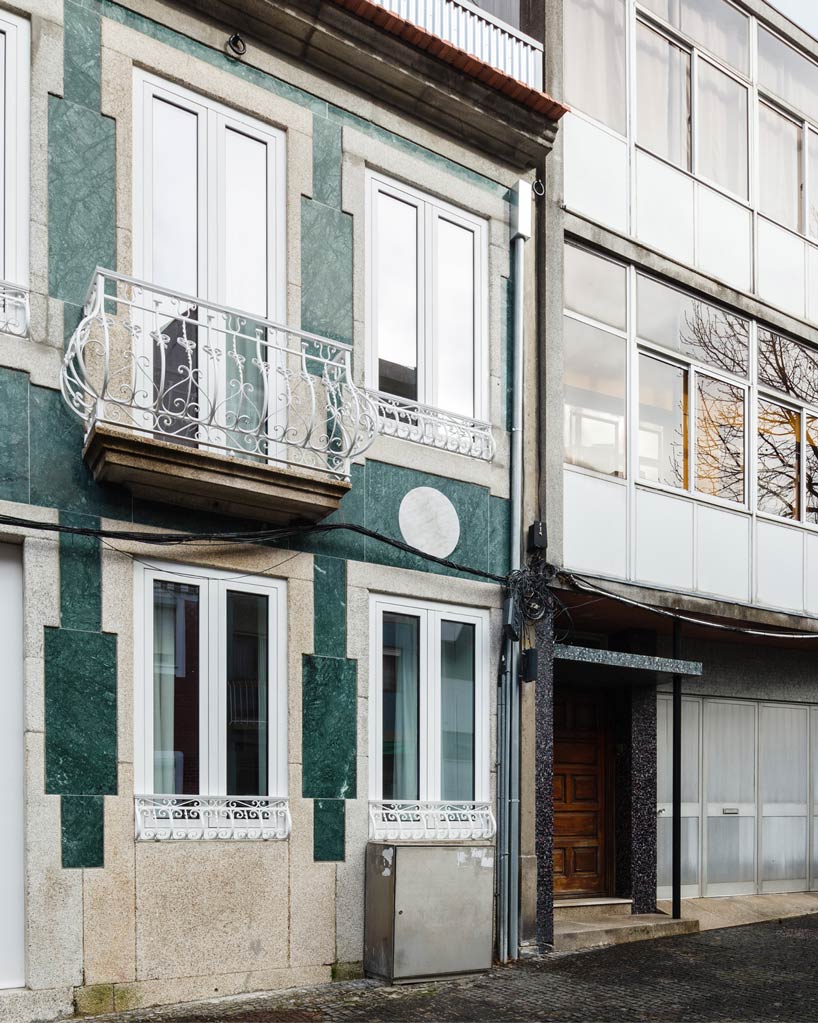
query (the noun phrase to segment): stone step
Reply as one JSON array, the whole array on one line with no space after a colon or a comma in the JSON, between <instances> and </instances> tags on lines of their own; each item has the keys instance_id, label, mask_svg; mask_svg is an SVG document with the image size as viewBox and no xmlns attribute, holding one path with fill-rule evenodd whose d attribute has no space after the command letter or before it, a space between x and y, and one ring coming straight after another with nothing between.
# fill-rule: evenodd
<instances>
[{"instance_id":1,"label":"stone step","mask_svg":"<svg viewBox=\"0 0 818 1023\"><path fill-rule=\"evenodd\" d=\"M590 920L564 919L555 921L554 950L558 952L572 952L637 941L654 939L698 932L698 920L675 920L663 914L644 914L626 917L614 915L606 919Z\"/></svg>"},{"instance_id":2,"label":"stone step","mask_svg":"<svg viewBox=\"0 0 818 1023\"><path fill-rule=\"evenodd\" d=\"M597 897L593 898L559 899L554 901L554 918L555 922L563 920L588 920L607 919L613 916L631 916L632 900L624 898Z\"/></svg>"}]
</instances>

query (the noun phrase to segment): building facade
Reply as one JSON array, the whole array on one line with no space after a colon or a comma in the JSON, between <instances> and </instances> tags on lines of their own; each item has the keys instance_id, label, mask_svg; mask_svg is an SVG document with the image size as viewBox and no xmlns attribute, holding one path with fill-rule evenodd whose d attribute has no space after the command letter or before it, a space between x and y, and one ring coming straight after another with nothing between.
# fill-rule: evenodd
<instances>
[{"instance_id":1,"label":"building facade","mask_svg":"<svg viewBox=\"0 0 818 1023\"><path fill-rule=\"evenodd\" d=\"M815 491L816 197L818 43L764 2L719 0L567 0L546 6L545 85L570 105L547 176L547 266L541 416L543 447L540 502L548 527L548 560L556 566L554 632L541 631L541 673L529 759L539 773L529 790L524 921L531 936L550 937L555 897L632 898L633 912L649 912L672 893L672 679L681 689L680 894L685 897L814 890L818 884L816 615L818 611Z\"/></svg>"},{"instance_id":2,"label":"building facade","mask_svg":"<svg viewBox=\"0 0 818 1023\"><path fill-rule=\"evenodd\" d=\"M513 239L525 240L514 204L543 173L562 107L542 91L542 24L535 5L500 4L494 13L454 0L428 5L353 2L202 4L146 0L17 0L0 8L0 66L3 88L0 361L4 442L0 448L0 586L6 677L0 698L0 763L6 820L0 845L0 1016L33 1020L311 983L360 969L364 936L364 859L368 840L495 843L497 689L503 586L511 561L512 417L525 396L526 464L536 465L536 308L543 285L534 257L513 262ZM512 387L514 338L529 338L518 364L526 395ZM535 473L517 490L528 519L535 514Z\"/></svg>"}]
</instances>

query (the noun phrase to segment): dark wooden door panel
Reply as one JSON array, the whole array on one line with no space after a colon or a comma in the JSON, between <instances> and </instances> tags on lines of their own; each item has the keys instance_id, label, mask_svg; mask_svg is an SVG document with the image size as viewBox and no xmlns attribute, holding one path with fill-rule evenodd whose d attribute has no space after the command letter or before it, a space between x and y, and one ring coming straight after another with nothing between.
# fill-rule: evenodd
<instances>
[{"instance_id":1,"label":"dark wooden door panel","mask_svg":"<svg viewBox=\"0 0 818 1023\"><path fill-rule=\"evenodd\" d=\"M606 819L606 725L607 711L604 694L596 692L568 691L556 695L554 713L554 861L555 895L600 895L606 893L607 878Z\"/></svg>"}]
</instances>

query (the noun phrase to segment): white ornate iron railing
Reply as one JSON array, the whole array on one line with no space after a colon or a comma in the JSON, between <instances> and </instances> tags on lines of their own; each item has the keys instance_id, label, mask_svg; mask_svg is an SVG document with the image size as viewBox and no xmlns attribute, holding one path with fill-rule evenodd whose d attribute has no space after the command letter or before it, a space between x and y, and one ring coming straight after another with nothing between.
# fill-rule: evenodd
<instances>
[{"instance_id":1,"label":"white ornate iron railing","mask_svg":"<svg viewBox=\"0 0 818 1023\"><path fill-rule=\"evenodd\" d=\"M495 836L496 824L491 804L487 802L396 802L370 801L369 806L370 838L374 840L398 841L459 840L489 840Z\"/></svg>"},{"instance_id":2,"label":"white ornate iron railing","mask_svg":"<svg viewBox=\"0 0 818 1023\"><path fill-rule=\"evenodd\" d=\"M136 839L156 841L195 840L284 840L290 835L291 819L287 800L261 796L196 796L174 795L137 795L135 799Z\"/></svg>"},{"instance_id":3,"label":"white ornate iron railing","mask_svg":"<svg viewBox=\"0 0 818 1023\"><path fill-rule=\"evenodd\" d=\"M4 280L0 280L0 333L11 334L18 337L27 337L29 333L30 321L30 309L29 294L27 290Z\"/></svg>"},{"instance_id":4,"label":"white ornate iron railing","mask_svg":"<svg viewBox=\"0 0 818 1023\"><path fill-rule=\"evenodd\" d=\"M433 34L491 66L535 89L542 91L543 79L543 48L542 44L499 19L465 0L373 0L381 7Z\"/></svg>"},{"instance_id":5,"label":"white ornate iron railing","mask_svg":"<svg viewBox=\"0 0 818 1023\"><path fill-rule=\"evenodd\" d=\"M369 391L370 396L377 404L379 419L379 431L382 435L391 436L421 444L490 461L495 455L495 444L490 424L443 411L435 408L377 391Z\"/></svg>"},{"instance_id":6,"label":"white ornate iron railing","mask_svg":"<svg viewBox=\"0 0 818 1023\"><path fill-rule=\"evenodd\" d=\"M168 290L118 273L98 268L88 294L85 313L68 346L61 375L62 392L70 408L85 422L88 431L96 422L129 429L169 441L316 470L341 479L348 478L350 460L366 451L377 435L377 405L352 380L350 346L239 310Z\"/></svg>"}]
</instances>

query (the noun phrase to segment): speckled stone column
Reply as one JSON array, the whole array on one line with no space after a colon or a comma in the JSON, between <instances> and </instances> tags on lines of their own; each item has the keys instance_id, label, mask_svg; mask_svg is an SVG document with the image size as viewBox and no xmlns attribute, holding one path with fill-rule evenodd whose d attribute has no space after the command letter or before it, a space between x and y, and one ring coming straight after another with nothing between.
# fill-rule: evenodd
<instances>
[{"instance_id":1,"label":"speckled stone column","mask_svg":"<svg viewBox=\"0 0 818 1023\"><path fill-rule=\"evenodd\" d=\"M540 947L553 944L553 916L554 894L553 863L553 766L554 744L553 718L554 666L554 644L553 615L549 614L537 625L536 634L538 654L538 679L536 684L535 715L536 838L535 843L537 863L537 941Z\"/></svg>"},{"instance_id":2,"label":"speckled stone column","mask_svg":"<svg viewBox=\"0 0 818 1023\"><path fill-rule=\"evenodd\" d=\"M648 913L656 911L657 847L656 808L657 788L656 689L654 684L634 687L631 692L631 762L630 766L631 786L630 814L631 830L630 855L631 895L634 913Z\"/></svg>"}]
</instances>

